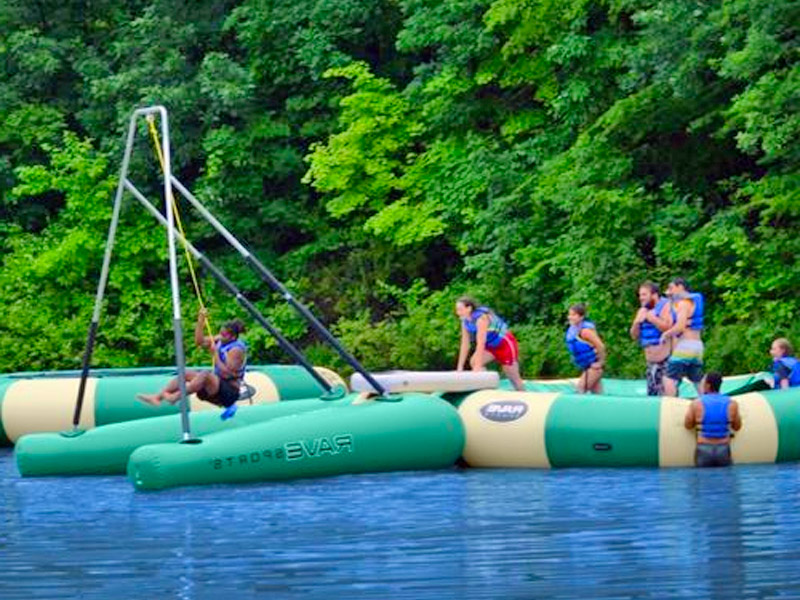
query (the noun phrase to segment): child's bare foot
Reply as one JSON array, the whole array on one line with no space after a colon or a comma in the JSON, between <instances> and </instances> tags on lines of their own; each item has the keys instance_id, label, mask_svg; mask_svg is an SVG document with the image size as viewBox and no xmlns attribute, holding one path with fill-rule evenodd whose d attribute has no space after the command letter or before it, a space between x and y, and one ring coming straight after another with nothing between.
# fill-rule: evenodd
<instances>
[{"instance_id":1,"label":"child's bare foot","mask_svg":"<svg viewBox=\"0 0 800 600\"><path fill-rule=\"evenodd\" d=\"M137 394L136 398L142 402L148 404L152 406L159 406L161 403L161 398L159 394Z\"/></svg>"}]
</instances>

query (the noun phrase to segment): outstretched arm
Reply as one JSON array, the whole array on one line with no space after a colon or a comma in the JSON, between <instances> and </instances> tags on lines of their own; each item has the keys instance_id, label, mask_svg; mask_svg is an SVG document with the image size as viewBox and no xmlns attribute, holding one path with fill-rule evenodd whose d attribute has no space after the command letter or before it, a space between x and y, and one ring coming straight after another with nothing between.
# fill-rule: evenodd
<instances>
[{"instance_id":1,"label":"outstretched arm","mask_svg":"<svg viewBox=\"0 0 800 600\"><path fill-rule=\"evenodd\" d=\"M469 334L466 330L462 324L461 331L461 338L457 367L458 372L464 369L469 352L470 346L470 338Z\"/></svg>"}]
</instances>

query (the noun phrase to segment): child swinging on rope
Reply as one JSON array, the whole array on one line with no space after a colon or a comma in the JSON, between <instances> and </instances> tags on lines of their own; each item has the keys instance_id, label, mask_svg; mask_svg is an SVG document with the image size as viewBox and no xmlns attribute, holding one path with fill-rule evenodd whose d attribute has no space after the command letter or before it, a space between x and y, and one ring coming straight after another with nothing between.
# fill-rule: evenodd
<instances>
[{"instance_id":1,"label":"child swinging on rope","mask_svg":"<svg viewBox=\"0 0 800 600\"><path fill-rule=\"evenodd\" d=\"M233 407L239 398L246 365L246 345L239 338L246 328L239 319L226 322L221 328L218 335L212 337L204 335L208 312L205 308L201 308L198 314L194 335L196 346L209 350L214 356L214 371L185 371L187 394L196 393L201 400L226 408ZM180 399L180 393L178 379L174 378L157 394L138 394L136 398L150 405L157 406L163 401L174 403Z\"/></svg>"}]
</instances>

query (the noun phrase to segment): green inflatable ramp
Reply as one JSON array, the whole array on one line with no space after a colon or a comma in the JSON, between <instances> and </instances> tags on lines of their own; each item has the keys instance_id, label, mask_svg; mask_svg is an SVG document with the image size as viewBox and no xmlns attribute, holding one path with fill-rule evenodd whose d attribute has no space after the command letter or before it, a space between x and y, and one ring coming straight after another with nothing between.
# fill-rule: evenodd
<instances>
[{"instance_id":1,"label":"green inflatable ramp","mask_svg":"<svg viewBox=\"0 0 800 600\"><path fill-rule=\"evenodd\" d=\"M163 416L111 424L74 434L70 432L30 434L22 437L14 448L18 469L22 476L87 475L124 474L131 453L138 447L149 444L176 442L182 439L180 415ZM348 395L336 400L311 399L241 407L232 419L221 421L219 412L208 412L192 413L190 419L192 434L197 437L220 431L232 431L247 426L294 414L299 414L331 407L340 403L349 404L357 395Z\"/></svg>"},{"instance_id":2,"label":"green inflatable ramp","mask_svg":"<svg viewBox=\"0 0 800 600\"><path fill-rule=\"evenodd\" d=\"M335 406L318 411L289 416L231 431L215 433L205 437L197 444L163 444L143 446L134 451L128 463L128 476L138 490L154 490L178 486L281 480L355 473L446 468L453 465L462 453L465 440L463 426L456 410L446 401L430 395L411 393L385 399L360 399L347 406Z\"/></svg>"}]
</instances>

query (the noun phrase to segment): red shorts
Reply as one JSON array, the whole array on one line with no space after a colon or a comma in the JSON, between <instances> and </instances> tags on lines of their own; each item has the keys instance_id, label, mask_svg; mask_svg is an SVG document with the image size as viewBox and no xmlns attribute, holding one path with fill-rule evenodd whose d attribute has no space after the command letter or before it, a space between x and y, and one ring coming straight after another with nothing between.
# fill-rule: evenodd
<instances>
[{"instance_id":1,"label":"red shorts","mask_svg":"<svg viewBox=\"0 0 800 600\"><path fill-rule=\"evenodd\" d=\"M508 331L497 346L494 348L485 348L492 355L499 364L509 366L517 362L519 358L519 348L517 340L511 331Z\"/></svg>"}]
</instances>

